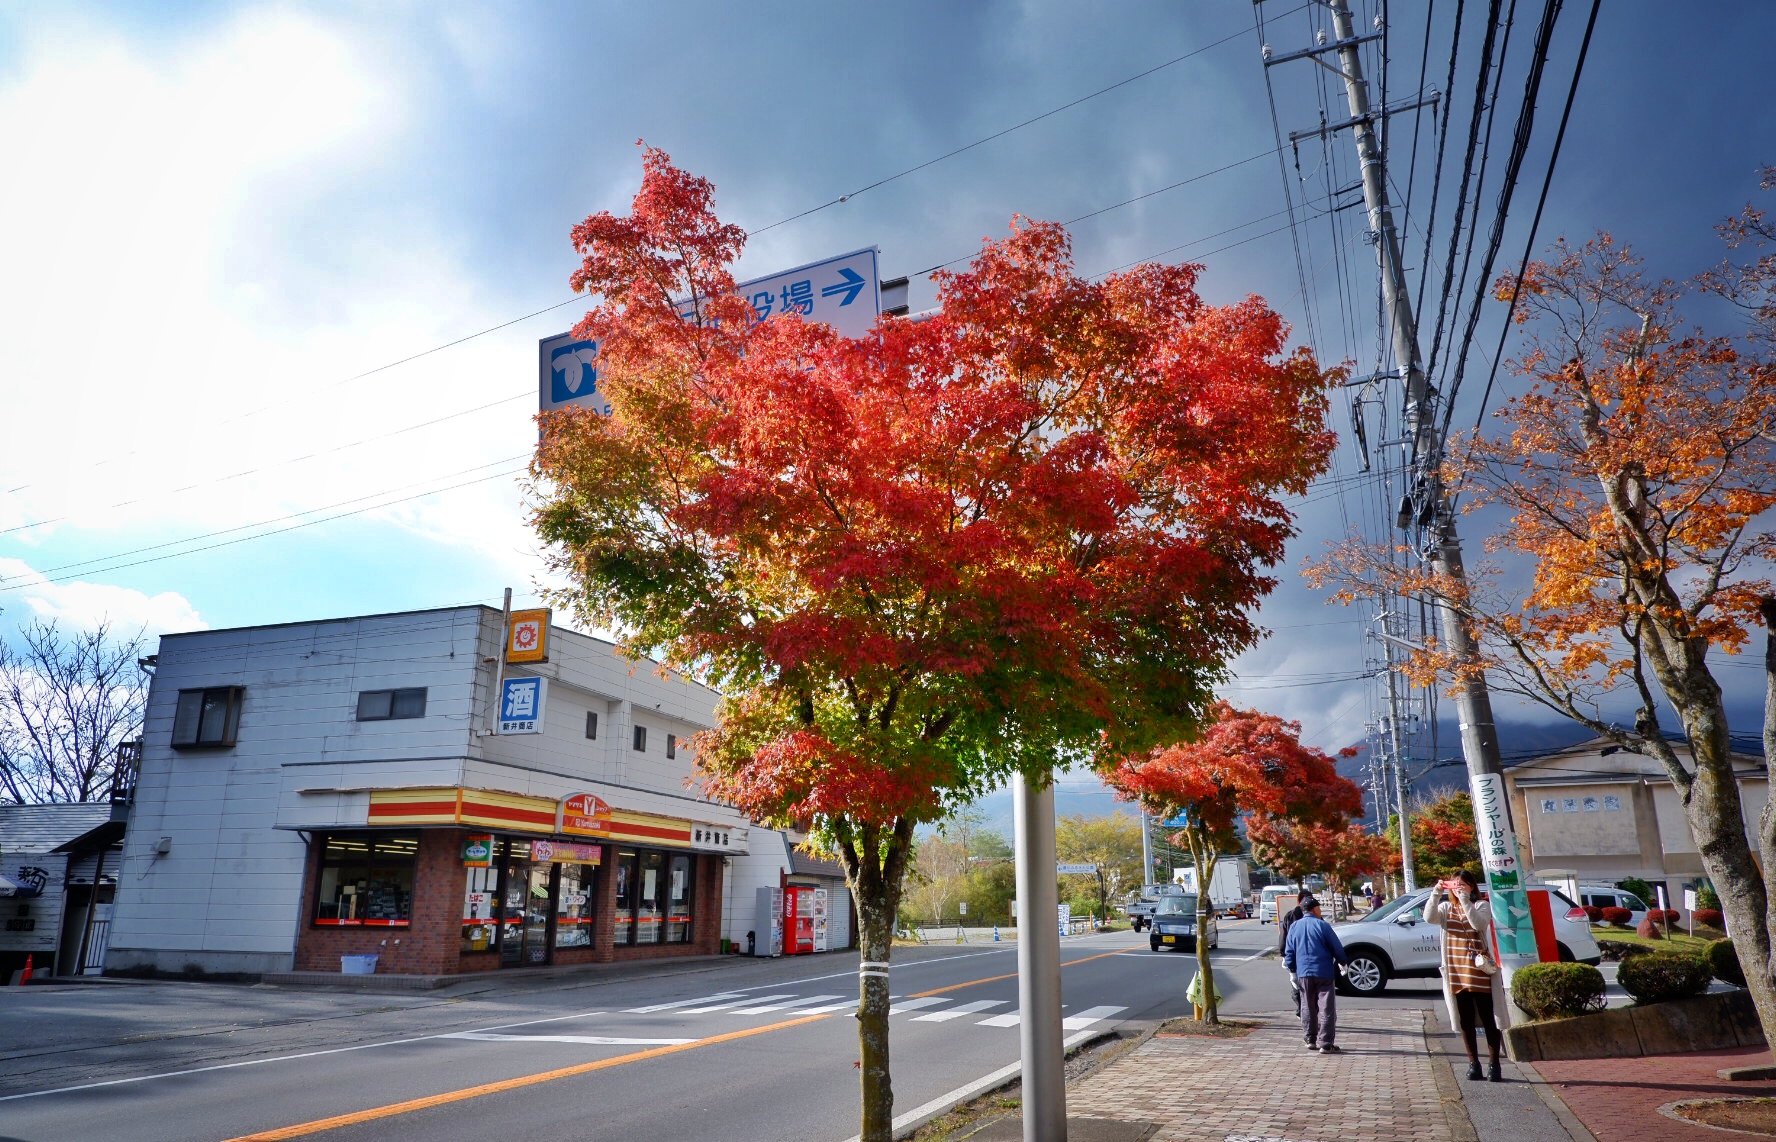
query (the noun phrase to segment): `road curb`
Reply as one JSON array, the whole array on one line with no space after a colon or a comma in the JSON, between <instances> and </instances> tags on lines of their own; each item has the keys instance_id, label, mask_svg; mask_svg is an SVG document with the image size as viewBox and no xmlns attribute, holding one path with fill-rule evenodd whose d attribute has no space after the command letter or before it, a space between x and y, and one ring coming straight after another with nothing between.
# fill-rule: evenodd
<instances>
[{"instance_id":1,"label":"road curb","mask_svg":"<svg viewBox=\"0 0 1776 1142\"><path fill-rule=\"evenodd\" d=\"M1019 1060L894 1117L891 1137L899 1142L910 1137L925 1126L960 1106L1013 1083L1020 1077L1023 1063ZM1062 1041L1065 1054L1069 1056L1105 1041L1121 1038L1115 1029L1097 1029L1083 1031ZM1131 1047L1151 1036L1155 1028L1150 1028L1130 1041ZM853 1135L847 1142L860 1142L860 1136Z\"/></svg>"},{"instance_id":2,"label":"road curb","mask_svg":"<svg viewBox=\"0 0 1776 1142\"><path fill-rule=\"evenodd\" d=\"M1421 1030L1426 1058L1439 1094L1440 1105L1455 1142L1478 1142L1479 1136L1466 1107L1466 1102L1452 1069L1446 1064L1447 1056L1433 1035L1434 1011L1425 1010Z\"/></svg>"}]
</instances>

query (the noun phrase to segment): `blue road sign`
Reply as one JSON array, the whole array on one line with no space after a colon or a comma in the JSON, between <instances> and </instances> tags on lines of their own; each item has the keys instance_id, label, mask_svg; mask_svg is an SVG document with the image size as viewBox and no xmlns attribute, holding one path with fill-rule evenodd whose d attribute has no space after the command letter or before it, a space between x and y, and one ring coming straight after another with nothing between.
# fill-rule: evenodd
<instances>
[{"instance_id":1,"label":"blue road sign","mask_svg":"<svg viewBox=\"0 0 1776 1142\"><path fill-rule=\"evenodd\" d=\"M847 338L865 335L879 317L881 309L876 249L871 247L738 284L735 291L746 297L761 320L793 311L807 320L826 322ZM545 411L569 405L584 405L606 415L611 410L607 399L598 386L595 342L578 340L569 332L542 339L539 345L539 409Z\"/></svg>"}]
</instances>

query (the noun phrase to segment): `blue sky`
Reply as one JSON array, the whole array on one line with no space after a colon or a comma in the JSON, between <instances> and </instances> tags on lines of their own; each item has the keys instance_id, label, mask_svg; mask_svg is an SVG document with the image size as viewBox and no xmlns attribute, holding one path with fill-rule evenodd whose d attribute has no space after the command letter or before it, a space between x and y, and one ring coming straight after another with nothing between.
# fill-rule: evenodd
<instances>
[{"instance_id":1,"label":"blue sky","mask_svg":"<svg viewBox=\"0 0 1776 1142\"><path fill-rule=\"evenodd\" d=\"M39 615L163 631L284 621L535 595L543 573L514 474L532 443L536 340L571 326L582 301L435 352L427 351L570 299L568 228L592 210L627 208L644 138L715 183L722 214L756 232L740 272L757 275L863 246L879 246L884 275L911 274L969 253L1017 213L1065 221L1192 179L1074 226L1077 265L1091 275L1147 258L1205 261L1210 300L1266 295L1326 359L1374 367L1372 261L1355 228L1315 218L1352 172L1346 136L1278 166L1274 136L1345 115L1306 62L1277 67L1273 125L1250 0L1155 3L993 3L892 5L574 4L0 4L0 211L7 220L0 298L0 635ZM1720 258L1711 225L1755 196L1758 164L1776 161L1767 47L1776 37L1776 6L1738 3L1671 5L1615 0L1604 6L1540 234L1610 231L1637 244L1656 271L1681 276ZM1235 698L1304 720L1310 740L1338 746L1362 734L1365 683L1339 680L1367 653L1359 624L1303 589L1290 566L1265 614L1278 636L1242 660ZM1502 256L1515 263L1589 5L1568 4L1556 35L1535 138ZM1435 10L1427 86L1443 86L1451 5L1394 4L1389 99L1416 92L1423 12ZM1311 554L1363 509L1339 493L1347 479L1307 498L1298 555ZM1285 0L1266 0L1264 37L1279 53L1308 45L1324 16ZM1499 115L1514 114L1535 16L1521 5ZM1408 168L1411 116L1395 118L1393 180L1425 201L1429 164ZM1288 182L1310 246L1301 269L1282 214ZM1480 218L1488 220L1509 122L1500 123ZM879 186L863 188L1053 110L1054 114ZM1370 28L1376 3L1358 0L1359 28ZM850 192L850 201L771 226ZM933 296L916 276L915 309Z\"/></svg>"}]
</instances>

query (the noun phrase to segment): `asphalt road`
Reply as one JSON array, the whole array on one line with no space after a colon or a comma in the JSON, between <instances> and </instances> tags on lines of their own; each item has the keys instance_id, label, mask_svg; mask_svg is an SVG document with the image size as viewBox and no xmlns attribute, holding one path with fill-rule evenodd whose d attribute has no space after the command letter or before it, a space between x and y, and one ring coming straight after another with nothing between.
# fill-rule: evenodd
<instances>
[{"instance_id":1,"label":"asphalt road","mask_svg":"<svg viewBox=\"0 0 1776 1142\"><path fill-rule=\"evenodd\" d=\"M856 1134L858 1116L855 953L770 961L737 958L622 977L579 976L466 982L441 993L333 993L181 983L0 989L0 1140L165 1142L320 1137L332 1142L495 1138L840 1142ZM1016 944L895 949L891 1044L897 1113L937 1099L1018 1061ZM1136 1029L1190 1011L1183 994L1196 965L1190 953L1149 951L1145 935L1111 933L1062 940L1065 1035ZM1274 958L1261 958L1276 929L1248 921L1224 923L1215 962L1226 1014L1288 1008L1286 977ZM1434 981L1402 981L1376 1000L1341 999L1341 1015L1374 1004L1425 1006L1438 996Z\"/></svg>"}]
</instances>

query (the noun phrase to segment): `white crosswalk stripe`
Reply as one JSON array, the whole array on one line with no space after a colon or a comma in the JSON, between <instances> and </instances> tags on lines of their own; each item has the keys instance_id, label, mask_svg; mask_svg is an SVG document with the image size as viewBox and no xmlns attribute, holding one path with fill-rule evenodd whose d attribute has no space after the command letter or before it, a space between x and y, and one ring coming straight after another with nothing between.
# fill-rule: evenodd
<instances>
[{"instance_id":1,"label":"white crosswalk stripe","mask_svg":"<svg viewBox=\"0 0 1776 1142\"><path fill-rule=\"evenodd\" d=\"M1011 1027L1018 1026L1021 1022L1021 1011L1015 1011L1010 1013L996 1016L978 1021L977 1025L995 1027Z\"/></svg>"},{"instance_id":2,"label":"white crosswalk stripe","mask_svg":"<svg viewBox=\"0 0 1776 1142\"><path fill-rule=\"evenodd\" d=\"M630 1013L648 1013L672 1010L731 999L745 1000L743 993L729 992L711 995L698 998L626 1009Z\"/></svg>"},{"instance_id":3,"label":"white crosswalk stripe","mask_svg":"<svg viewBox=\"0 0 1776 1142\"><path fill-rule=\"evenodd\" d=\"M697 1014L727 1010L739 1007L743 1005L765 1003L794 997L792 992L777 994L733 999L727 1002L705 1006L684 1008L679 1011L680 1014Z\"/></svg>"},{"instance_id":4,"label":"white crosswalk stripe","mask_svg":"<svg viewBox=\"0 0 1776 1142\"><path fill-rule=\"evenodd\" d=\"M957 1019L966 1015L988 1010L992 1008L1005 1005L1008 1001L977 1001L963 1004L948 1010L914 1017L916 1021L925 1021L942 1022Z\"/></svg>"},{"instance_id":5,"label":"white crosswalk stripe","mask_svg":"<svg viewBox=\"0 0 1776 1142\"><path fill-rule=\"evenodd\" d=\"M949 1001L938 997L923 997L903 1000L892 1004L889 1009L889 1014L893 1015L940 1005Z\"/></svg>"},{"instance_id":6,"label":"white crosswalk stripe","mask_svg":"<svg viewBox=\"0 0 1776 1142\"><path fill-rule=\"evenodd\" d=\"M1067 1030L1082 1030L1104 1019L1126 1010L1123 1006L1095 1006L1063 1019L1062 1027Z\"/></svg>"},{"instance_id":7,"label":"white crosswalk stripe","mask_svg":"<svg viewBox=\"0 0 1776 1142\"><path fill-rule=\"evenodd\" d=\"M747 1015L765 1013L775 1011L801 1008L816 1004L825 1003L843 998L836 994L814 996L783 1003L776 1003L735 1009L730 1013Z\"/></svg>"}]
</instances>

